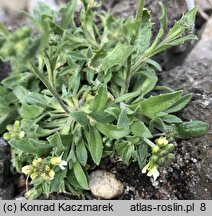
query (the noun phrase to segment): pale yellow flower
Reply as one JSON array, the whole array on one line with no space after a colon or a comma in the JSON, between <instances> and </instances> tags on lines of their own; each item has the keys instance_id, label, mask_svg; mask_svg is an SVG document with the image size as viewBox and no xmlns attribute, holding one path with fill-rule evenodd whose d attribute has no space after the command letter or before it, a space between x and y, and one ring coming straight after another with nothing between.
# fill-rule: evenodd
<instances>
[{"instance_id":1,"label":"pale yellow flower","mask_svg":"<svg viewBox=\"0 0 212 216\"><path fill-rule=\"evenodd\" d=\"M24 173L26 175L31 175L33 172L33 166L31 165L27 165L21 168L23 169L21 170L23 174Z\"/></svg>"}]
</instances>

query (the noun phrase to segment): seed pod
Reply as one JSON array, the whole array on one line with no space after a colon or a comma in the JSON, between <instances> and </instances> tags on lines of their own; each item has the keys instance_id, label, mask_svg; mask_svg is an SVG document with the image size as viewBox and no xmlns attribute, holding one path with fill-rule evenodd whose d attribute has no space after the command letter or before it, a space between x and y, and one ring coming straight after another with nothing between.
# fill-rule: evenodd
<instances>
[{"instance_id":1,"label":"seed pod","mask_svg":"<svg viewBox=\"0 0 212 216\"><path fill-rule=\"evenodd\" d=\"M37 189L34 188L30 190L25 193L25 197L29 200L33 200L39 197L42 193L42 188L37 188L39 189L35 188Z\"/></svg>"},{"instance_id":2,"label":"seed pod","mask_svg":"<svg viewBox=\"0 0 212 216\"><path fill-rule=\"evenodd\" d=\"M163 150L159 152L159 156L162 157L166 156L168 153L169 155L169 151L165 150Z\"/></svg>"},{"instance_id":3,"label":"seed pod","mask_svg":"<svg viewBox=\"0 0 212 216\"><path fill-rule=\"evenodd\" d=\"M151 159L153 162L157 162L159 158L157 155L152 155Z\"/></svg>"},{"instance_id":4,"label":"seed pod","mask_svg":"<svg viewBox=\"0 0 212 216\"><path fill-rule=\"evenodd\" d=\"M170 152L174 149L174 145L171 143L169 144L168 145L164 147L164 149Z\"/></svg>"},{"instance_id":5,"label":"seed pod","mask_svg":"<svg viewBox=\"0 0 212 216\"><path fill-rule=\"evenodd\" d=\"M167 156L167 159L171 160L175 159L175 155L173 153L169 153Z\"/></svg>"},{"instance_id":6,"label":"seed pod","mask_svg":"<svg viewBox=\"0 0 212 216\"><path fill-rule=\"evenodd\" d=\"M158 165L163 166L165 165L166 161L167 160L163 157L164 158L160 158L158 161Z\"/></svg>"}]
</instances>

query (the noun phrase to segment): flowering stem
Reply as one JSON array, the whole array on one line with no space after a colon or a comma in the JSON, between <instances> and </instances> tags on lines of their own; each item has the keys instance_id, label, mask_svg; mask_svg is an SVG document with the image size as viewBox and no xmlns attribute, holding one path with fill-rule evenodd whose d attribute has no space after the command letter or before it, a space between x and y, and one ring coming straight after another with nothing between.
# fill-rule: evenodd
<instances>
[{"instance_id":1,"label":"flowering stem","mask_svg":"<svg viewBox=\"0 0 212 216\"><path fill-rule=\"evenodd\" d=\"M156 133L158 134L154 134L153 137L158 137L167 135L164 133Z\"/></svg>"},{"instance_id":2,"label":"flowering stem","mask_svg":"<svg viewBox=\"0 0 212 216\"><path fill-rule=\"evenodd\" d=\"M131 76L133 72L133 70L131 70L131 62L132 56L129 56L127 63L128 64L127 69L126 79L124 88L123 88L121 93L123 94L126 93L129 87L130 79L131 81ZM142 23L142 19L143 11L145 3L145 0L139 0L138 5L138 7L135 18L135 23L141 23ZM138 26L136 30L136 32L134 36L132 36L130 43L132 45L134 45L136 39L139 31L140 25L138 24Z\"/></svg>"},{"instance_id":3,"label":"flowering stem","mask_svg":"<svg viewBox=\"0 0 212 216\"><path fill-rule=\"evenodd\" d=\"M143 141L149 145L151 147L157 146L153 143L153 142L146 138L144 138Z\"/></svg>"},{"instance_id":4,"label":"flowering stem","mask_svg":"<svg viewBox=\"0 0 212 216\"><path fill-rule=\"evenodd\" d=\"M29 184L28 186L29 182L29 175L27 175L26 180L26 193L29 189Z\"/></svg>"},{"instance_id":5,"label":"flowering stem","mask_svg":"<svg viewBox=\"0 0 212 216\"><path fill-rule=\"evenodd\" d=\"M53 95L59 103L63 109L68 115L70 112L65 104L62 100L59 95L55 90L49 83L48 81L40 71L31 63L30 66L32 70L37 76L45 86Z\"/></svg>"},{"instance_id":6,"label":"flowering stem","mask_svg":"<svg viewBox=\"0 0 212 216\"><path fill-rule=\"evenodd\" d=\"M145 4L145 0L139 0L138 7L136 15L136 21L140 21L141 22L143 11L143 9Z\"/></svg>"}]
</instances>

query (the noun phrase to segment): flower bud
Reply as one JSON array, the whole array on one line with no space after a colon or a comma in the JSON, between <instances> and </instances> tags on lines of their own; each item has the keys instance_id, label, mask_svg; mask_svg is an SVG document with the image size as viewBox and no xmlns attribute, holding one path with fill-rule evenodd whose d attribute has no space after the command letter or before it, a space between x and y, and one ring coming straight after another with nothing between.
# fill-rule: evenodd
<instances>
[{"instance_id":1,"label":"flower bud","mask_svg":"<svg viewBox=\"0 0 212 216\"><path fill-rule=\"evenodd\" d=\"M27 165L21 168L23 169L21 170L23 174L24 173L26 175L31 175L33 172L33 166L31 165Z\"/></svg>"},{"instance_id":2,"label":"flower bud","mask_svg":"<svg viewBox=\"0 0 212 216\"><path fill-rule=\"evenodd\" d=\"M11 125L7 125L6 129L9 131L11 131L13 128L13 126Z\"/></svg>"},{"instance_id":3,"label":"flower bud","mask_svg":"<svg viewBox=\"0 0 212 216\"><path fill-rule=\"evenodd\" d=\"M152 147L152 153L158 153L160 149L159 146L155 145L156 146Z\"/></svg>"},{"instance_id":4,"label":"flower bud","mask_svg":"<svg viewBox=\"0 0 212 216\"><path fill-rule=\"evenodd\" d=\"M4 133L3 138L3 139L8 141L9 140L11 139L11 134L9 133Z\"/></svg>"},{"instance_id":5,"label":"flower bud","mask_svg":"<svg viewBox=\"0 0 212 216\"><path fill-rule=\"evenodd\" d=\"M46 174L47 173L43 172L39 175L43 178L47 177L46 176Z\"/></svg>"},{"instance_id":6,"label":"flower bud","mask_svg":"<svg viewBox=\"0 0 212 216\"><path fill-rule=\"evenodd\" d=\"M37 173L32 173L30 176L30 177L33 181L36 177L37 179L38 174L37 176Z\"/></svg>"},{"instance_id":7,"label":"flower bud","mask_svg":"<svg viewBox=\"0 0 212 216\"><path fill-rule=\"evenodd\" d=\"M14 129L19 129L20 127L20 121L17 120L15 121L13 127L14 125Z\"/></svg>"},{"instance_id":8,"label":"flower bud","mask_svg":"<svg viewBox=\"0 0 212 216\"><path fill-rule=\"evenodd\" d=\"M166 137L160 137L160 138L156 140L156 142L159 146L163 147L161 146L164 146L168 144L168 139L167 141Z\"/></svg>"},{"instance_id":9,"label":"flower bud","mask_svg":"<svg viewBox=\"0 0 212 216\"><path fill-rule=\"evenodd\" d=\"M19 139L23 139L25 136L25 132L24 131L20 131L19 136L18 135Z\"/></svg>"},{"instance_id":10,"label":"flower bud","mask_svg":"<svg viewBox=\"0 0 212 216\"><path fill-rule=\"evenodd\" d=\"M38 158L37 160L40 164L41 163L43 159L42 158Z\"/></svg>"},{"instance_id":11,"label":"flower bud","mask_svg":"<svg viewBox=\"0 0 212 216\"><path fill-rule=\"evenodd\" d=\"M55 174L54 170L50 170L48 174L50 178L54 178Z\"/></svg>"},{"instance_id":12,"label":"flower bud","mask_svg":"<svg viewBox=\"0 0 212 216\"><path fill-rule=\"evenodd\" d=\"M36 167L40 166L41 161L42 163L42 158L37 158L39 159L34 159L32 162L33 166Z\"/></svg>"},{"instance_id":13,"label":"flower bud","mask_svg":"<svg viewBox=\"0 0 212 216\"><path fill-rule=\"evenodd\" d=\"M59 165L62 161L61 157L53 157L52 159L51 157L50 163L53 165Z\"/></svg>"},{"instance_id":14,"label":"flower bud","mask_svg":"<svg viewBox=\"0 0 212 216\"><path fill-rule=\"evenodd\" d=\"M50 171L50 166L46 165L45 167L45 171Z\"/></svg>"}]
</instances>

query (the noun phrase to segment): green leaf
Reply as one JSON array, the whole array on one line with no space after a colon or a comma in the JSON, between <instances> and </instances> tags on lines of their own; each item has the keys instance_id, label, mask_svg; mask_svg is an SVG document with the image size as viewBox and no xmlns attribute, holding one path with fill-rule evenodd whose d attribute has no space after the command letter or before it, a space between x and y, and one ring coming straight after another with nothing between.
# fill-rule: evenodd
<instances>
[{"instance_id":1,"label":"green leaf","mask_svg":"<svg viewBox=\"0 0 212 216\"><path fill-rule=\"evenodd\" d=\"M34 7L33 14L33 18L39 22L42 23L44 19L44 18L49 17L47 18L54 19L52 18L56 17L56 12L51 8L49 6L42 2L39 2L39 3L35 9Z\"/></svg>"},{"instance_id":2,"label":"green leaf","mask_svg":"<svg viewBox=\"0 0 212 216\"><path fill-rule=\"evenodd\" d=\"M61 139L60 133L58 132L56 132L56 133L49 137L47 139L51 145L52 145L54 149L55 155L60 156L61 154L66 148L65 148Z\"/></svg>"},{"instance_id":3,"label":"green leaf","mask_svg":"<svg viewBox=\"0 0 212 216\"><path fill-rule=\"evenodd\" d=\"M8 37L10 33L3 23L0 22L0 31L6 39L7 35Z\"/></svg>"},{"instance_id":4,"label":"green leaf","mask_svg":"<svg viewBox=\"0 0 212 216\"><path fill-rule=\"evenodd\" d=\"M149 73L149 71L145 72L139 72L135 74L133 74L135 75L131 78L136 80L133 84L133 91L139 91L140 95L135 101L135 102L139 100L139 99L143 97L152 90L153 90L158 80L158 79L155 73Z\"/></svg>"},{"instance_id":5,"label":"green leaf","mask_svg":"<svg viewBox=\"0 0 212 216\"><path fill-rule=\"evenodd\" d=\"M82 140L77 144L76 145L76 155L78 160L82 166L86 166L87 162L88 154L87 156L87 151L83 140Z\"/></svg>"},{"instance_id":6,"label":"green leaf","mask_svg":"<svg viewBox=\"0 0 212 216\"><path fill-rule=\"evenodd\" d=\"M14 88L16 86L20 85L24 83L27 83L30 78L33 77L33 74L25 72L26 73L22 73L10 75L10 76L2 81L2 84L8 88Z\"/></svg>"},{"instance_id":7,"label":"green leaf","mask_svg":"<svg viewBox=\"0 0 212 216\"><path fill-rule=\"evenodd\" d=\"M29 91L27 91L27 89L22 86L17 86L15 87L13 92L20 102L21 103L25 103L26 98L29 93Z\"/></svg>"},{"instance_id":8,"label":"green leaf","mask_svg":"<svg viewBox=\"0 0 212 216\"><path fill-rule=\"evenodd\" d=\"M137 148L137 158L140 169L142 170L146 164L148 153L148 145L144 142L140 144Z\"/></svg>"},{"instance_id":9,"label":"green leaf","mask_svg":"<svg viewBox=\"0 0 212 216\"><path fill-rule=\"evenodd\" d=\"M173 115L166 115L160 118L165 122L172 124L177 123L182 123L182 120L179 118Z\"/></svg>"},{"instance_id":10,"label":"green leaf","mask_svg":"<svg viewBox=\"0 0 212 216\"><path fill-rule=\"evenodd\" d=\"M182 21L187 29L192 29L194 25L195 21L196 13L198 12L198 8L196 7L186 13L182 18Z\"/></svg>"},{"instance_id":11,"label":"green leaf","mask_svg":"<svg viewBox=\"0 0 212 216\"><path fill-rule=\"evenodd\" d=\"M88 145L89 151L94 162L95 162L98 166L100 162L102 157L103 149L103 143L101 135L98 130L94 127L90 127L89 130Z\"/></svg>"},{"instance_id":12,"label":"green leaf","mask_svg":"<svg viewBox=\"0 0 212 216\"><path fill-rule=\"evenodd\" d=\"M109 113L111 115L115 117L115 119L119 119L118 118L120 114L120 108L116 107L109 107L104 110L105 113Z\"/></svg>"},{"instance_id":13,"label":"green leaf","mask_svg":"<svg viewBox=\"0 0 212 216\"><path fill-rule=\"evenodd\" d=\"M117 128L129 128L130 122L130 120L128 116L127 110L124 108L122 108L120 115L119 115L117 124Z\"/></svg>"},{"instance_id":14,"label":"green leaf","mask_svg":"<svg viewBox=\"0 0 212 216\"><path fill-rule=\"evenodd\" d=\"M88 190L89 188L87 180L87 178L84 171L79 163L80 162L76 162L74 165L73 169L74 173L75 176L78 182L83 189Z\"/></svg>"},{"instance_id":15,"label":"green leaf","mask_svg":"<svg viewBox=\"0 0 212 216\"><path fill-rule=\"evenodd\" d=\"M133 46L125 44L118 44L112 51L108 53L106 57L101 60L101 64L98 66L98 70L106 71L112 67L118 65L123 65L129 56L132 52L133 50Z\"/></svg>"},{"instance_id":16,"label":"green leaf","mask_svg":"<svg viewBox=\"0 0 212 216\"><path fill-rule=\"evenodd\" d=\"M102 84L101 84L97 91L97 92L94 98L93 105L92 113L96 113L96 114L100 113L105 109L108 99L108 94L106 85Z\"/></svg>"},{"instance_id":17,"label":"green leaf","mask_svg":"<svg viewBox=\"0 0 212 216\"><path fill-rule=\"evenodd\" d=\"M40 156L48 154L51 151L52 147L52 146L48 144L49 143L43 141L37 140L26 138L25 139L19 140L13 140L9 142L11 146L24 152L27 153Z\"/></svg>"},{"instance_id":18,"label":"green leaf","mask_svg":"<svg viewBox=\"0 0 212 216\"><path fill-rule=\"evenodd\" d=\"M186 95L180 98L175 104L165 111L165 112L170 113L172 113L177 112L181 110L190 102L192 98L192 94L187 94L189 95Z\"/></svg>"},{"instance_id":19,"label":"green leaf","mask_svg":"<svg viewBox=\"0 0 212 216\"><path fill-rule=\"evenodd\" d=\"M62 15L61 22L61 26L63 29L67 29L70 25L71 27L75 26L74 21L74 14L76 6L77 0L73 0L69 2L66 7L61 10Z\"/></svg>"},{"instance_id":20,"label":"green leaf","mask_svg":"<svg viewBox=\"0 0 212 216\"><path fill-rule=\"evenodd\" d=\"M209 127L210 126L206 123L201 121L190 121L188 122L184 122L180 124L176 124L176 129L177 135L175 135L179 138L183 139L187 139L195 137L198 137L203 135L208 131Z\"/></svg>"},{"instance_id":21,"label":"green leaf","mask_svg":"<svg viewBox=\"0 0 212 216\"><path fill-rule=\"evenodd\" d=\"M168 22L167 11L166 6L161 2L159 2L161 9L162 13L160 19L160 28L158 33L153 43L147 52L148 52L153 49L154 49L154 48L160 41L160 40L164 34L168 26Z\"/></svg>"},{"instance_id":22,"label":"green leaf","mask_svg":"<svg viewBox=\"0 0 212 216\"><path fill-rule=\"evenodd\" d=\"M163 132L164 132L170 127L164 123L161 118L157 117L155 117L150 121L149 126L149 130L152 132L154 132L154 129L157 129Z\"/></svg>"},{"instance_id":23,"label":"green leaf","mask_svg":"<svg viewBox=\"0 0 212 216\"><path fill-rule=\"evenodd\" d=\"M113 102L115 103L119 103L125 101L127 101L136 97L141 94L140 90L138 90L133 92L127 93L116 98Z\"/></svg>"},{"instance_id":24,"label":"green leaf","mask_svg":"<svg viewBox=\"0 0 212 216\"><path fill-rule=\"evenodd\" d=\"M94 124L99 131L104 135L110 138L115 139L119 139L126 136L130 133L130 130L127 128L117 128L117 126L110 124L102 124L98 122L95 122Z\"/></svg>"},{"instance_id":25,"label":"green leaf","mask_svg":"<svg viewBox=\"0 0 212 216\"><path fill-rule=\"evenodd\" d=\"M131 130L133 134L139 137L146 138L151 138L153 137L151 133L147 127L146 127L144 123L138 120L139 121L134 122L131 126Z\"/></svg>"},{"instance_id":26,"label":"green leaf","mask_svg":"<svg viewBox=\"0 0 212 216\"><path fill-rule=\"evenodd\" d=\"M29 104L41 106L48 107L51 100L50 98L45 95L40 94L35 92L28 92L28 95L27 93L26 98L23 98L23 103L27 103ZM20 96L19 97L20 99Z\"/></svg>"},{"instance_id":27,"label":"green leaf","mask_svg":"<svg viewBox=\"0 0 212 216\"><path fill-rule=\"evenodd\" d=\"M71 183L67 181L65 181L66 190L71 193L71 194L80 198L83 193L83 190L79 188L76 189L73 185L69 184Z\"/></svg>"},{"instance_id":28,"label":"green leaf","mask_svg":"<svg viewBox=\"0 0 212 216\"><path fill-rule=\"evenodd\" d=\"M141 22L140 25L137 38L135 41L134 46L135 44L135 58L136 60L142 56L148 48L150 45L151 40L152 36L152 25L150 13L149 11L145 9L143 12L142 20L142 24Z\"/></svg>"},{"instance_id":29,"label":"green leaf","mask_svg":"<svg viewBox=\"0 0 212 216\"><path fill-rule=\"evenodd\" d=\"M124 164L129 165L131 157L133 156L134 152L134 145L130 143L124 147L122 151L121 158Z\"/></svg>"},{"instance_id":30,"label":"green leaf","mask_svg":"<svg viewBox=\"0 0 212 216\"><path fill-rule=\"evenodd\" d=\"M122 154L123 150L128 143L129 142L120 142L115 144L115 149L117 154L120 155Z\"/></svg>"},{"instance_id":31,"label":"green leaf","mask_svg":"<svg viewBox=\"0 0 212 216\"><path fill-rule=\"evenodd\" d=\"M84 189L82 187L78 182L74 174L73 170L69 170L67 174L67 179L70 184L76 189Z\"/></svg>"},{"instance_id":32,"label":"green leaf","mask_svg":"<svg viewBox=\"0 0 212 216\"><path fill-rule=\"evenodd\" d=\"M169 42L170 41L178 38L184 34L186 30L189 30L193 28L195 21L195 17L198 10L199 9L195 8L191 10L184 15L183 15L181 19L174 24L174 25L169 31L167 35L165 40L167 41L167 38Z\"/></svg>"},{"instance_id":33,"label":"green leaf","mask_svg":"<svg viewBox=\"0 0 212 216\"><path fill-rule=\"evenodd\" d=\"M83 8L81 12L81 20L83 31L86 37L86 38L91 44L92 45L95 47L97 47L97 45L95 37L94 20L94 15L90 8Z\"/></svg>"},{"instance_id":34,"label":"green leaf","mask_svg":"<svg viewBox=\"0 0 212 216\"><path fill-rule=\"evenodd\" d=\"M25 119L34 119L42 114L44 110L45 109L36 105L31 105L23 104L21 108L20 113L21 117Z\"/></svg>"},{"instance_id":35,"label":"green leaf","mask_svg":"<svg viewBox=\"0 0 212 216\"><path fill-rule=\"evenodd\" d=\"M83 111L77 111L75 112L71 112L70 114L73 119L82 125L85 125L89 124L89 119L88 121L87 114Z\"/></svg>"},{"instance_id":36,"label":"green leaf","mask_svg":"<svg viewBox=\"0 0 212 216\"><path fill-rule=\"evenodd\" d=\"M168 42L163 44L164 47L165 48L160 50L168 49L167 48L172 46L176 46L180 45L189 40L198 40L198 37L192 34L188 35L187 35L178 39L173 40L175 41Z\"/></svg>"},{"instance_id":37,"label":"green leaf","mask_svg":"<svg viewBox=\"0 0 212 216\"><path fill-rule=\"evenodd\" d=\"M58 192L60 191L60 188L62 188L64 183L64 179L65 179L67 173L67 169L63 170L61 170L55 174L54 179L50 182L49 189L49 193ZM61 192L63 192L62 190Z\"/></svg>"},{"instance_id":38,"label":"green leaf","mask_svg":"<svg viewBox=\"0 0 212 216\"><path fill-rule=\"evenodd\" d=\"M182 91L176 91L176 92L154 96L150 97L149 98L136 103L131 105L130 107L132 108L136 108L139 106L140 106L143 112L143 115L148 117L150 118L154 118L157 114L166 110L169 108L179 100L182 94Z\"/></svg>"}]
</instances>

